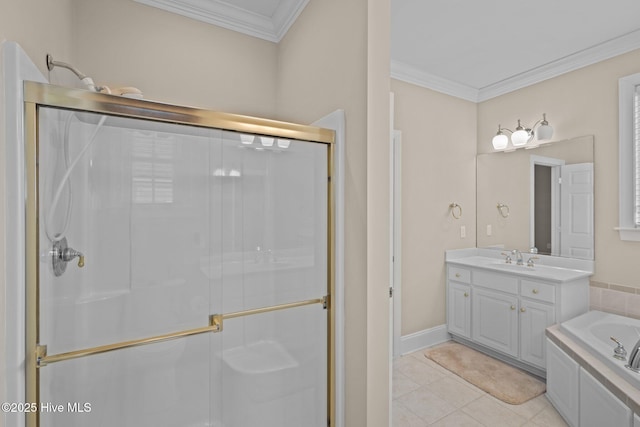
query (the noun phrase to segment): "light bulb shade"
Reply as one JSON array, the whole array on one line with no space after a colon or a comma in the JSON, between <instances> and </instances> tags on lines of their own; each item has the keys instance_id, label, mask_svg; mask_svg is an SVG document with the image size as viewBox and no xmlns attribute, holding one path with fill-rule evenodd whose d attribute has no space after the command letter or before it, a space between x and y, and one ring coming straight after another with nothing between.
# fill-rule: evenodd
<instances>
[{"instance_id":1,"label":"light bulb shade","mask_svg":"<svg viewBox=\"0 0 640 427\"><path fill-rule=\"evenodd\" d=\"M290 145L290 140L278 139L277 141L277 145L279 148L283 148L285 149L289 147Z\"/></svg>"},{"instance_id":2,"label":"light bulb shade","mask_svg":"<svg viewBox=\"0 0 640 427\"><path fill-rule=\"evenodd\" d=\"M253 143L255 136L253 135L244 134L240 134L240 138L242 143L248 145Z\"/></svg>"},{"instance_id":3,"label":"light bulb shade","mask_svg":"<svg viewBox=\"0 0 640 427\"><path fill-rule=\"evenodd\" d=\"M268 137L260 137L262 146L267 147L272 147L274 143L274 138Z\"/></svg>"},{"instance_id":4,"label":"light bulb shade","mask_svg":"<svg viewBox=\"0 0 640 427\"><path fill-rule=\"evenodd\" d=\"M539 140L548 140L552 138L553 134L553 127L547 124L545 125L543 124L538 128L536 132L538 141Z\"/></svg>"},{"instance_id":5,"label":"light bulb shade","mask_svg":"<svg viewBox=\"0 0 640 427\"><path fill-rule=\"evenodd\" d=\"M505 134L499 133L493 137L492 144L494 149L497 150L502 150L506 148L508 144L508 138Z\"/></svg>"},{"instance_id":6,"label":"light bulb shade","mask_svg":"<svg viewBox=\"0 0 640 427\"><path fill-rule=\"evenodd\" d=\"M524 146L528 141L530 137L529 133L526 130L522 129L521 130L517 130L512 134L511 139L513 146L518 147Z\"/></svg>"}]
</instances>

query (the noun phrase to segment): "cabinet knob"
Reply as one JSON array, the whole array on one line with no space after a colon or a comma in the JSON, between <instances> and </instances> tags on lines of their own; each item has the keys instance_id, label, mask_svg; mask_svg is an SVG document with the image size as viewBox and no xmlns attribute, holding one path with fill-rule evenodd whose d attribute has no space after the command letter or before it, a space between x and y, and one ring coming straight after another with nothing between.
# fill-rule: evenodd
<instances>
[{"instance_id":1,"label":"cabinet knob","mask_svg":"<svg viewBox=\"0 0 640 427\"><path fill-rule=\"evenodd\" d=\"M526 308L524 307L523 307L519 310L523 313L526 312Z\"/></svg>"},{"instance_id":2,"label":"cabinet knob","mask_svg":"<svg viewBox=\"0 0 640 427\"><path fill-rule=\"evenodd\" d=\"M510 309L511 307L511 310L515 310L516 309L515 305L511 305Z\"/></svg>"},{"instance_id":3,"label":"cabinet knob","mask_svg":"<svg viewBox=\"0 0 640 427\"><path fill-rule=\"evenodd\" d=\"M464 297L468 297L469 296L468 292L465 292L464 295Z\"/></svg>"},{"instance_id":4,"label":"cabinet knob","mask_svg":"<svg viewBox=\"0 0 640 427\"><path fill-rule=\"evenodd\" d=\"M455 276L457 278L461 277L460 276L460 273L456 273Z\"/></svg>"},{"instance_id":5,"label":"cabinet knob","mask_svg":"<svg viewBox=\"0 0 640 427\"><path fill-rule=\"evenodd\" d=\"M533 289L532 292L533 294L537 294L540 292L536 289Z\"/></svg>"}]
</instances>

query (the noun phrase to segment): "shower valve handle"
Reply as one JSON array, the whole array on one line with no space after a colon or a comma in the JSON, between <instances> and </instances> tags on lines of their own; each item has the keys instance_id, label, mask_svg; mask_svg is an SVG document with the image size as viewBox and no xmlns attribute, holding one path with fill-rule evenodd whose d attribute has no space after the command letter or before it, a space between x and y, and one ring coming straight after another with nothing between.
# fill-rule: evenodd
<instances>
[{"instance_id":1,"label":"shower valve handle","mask_svg":"<svg viewBox=\"0 0 640 427\"><path fill-rule=\"evenodd\" d=\"M67 246L66 238L62 238L61 240L54 242L53 248L51 252L54 275L57 277L63 274L66 269L66 264L76 258L78 258L78 267L81 268L85 266L85 259L84 254L74 249Z\"/></svg>"},{"instance_id":2,"label":"shower valve handle","mask_svg":"<svg viewBox=\"0 0 640 427\"><path fill-rule=\"evenodd\" d=\"M84 256L82 253L71 248L65 248L62 253L61 257L64 262L68 262L72 260L77 257L78 259L78 267L82 268L85 265Z\"/></svg>"}]
</instances>

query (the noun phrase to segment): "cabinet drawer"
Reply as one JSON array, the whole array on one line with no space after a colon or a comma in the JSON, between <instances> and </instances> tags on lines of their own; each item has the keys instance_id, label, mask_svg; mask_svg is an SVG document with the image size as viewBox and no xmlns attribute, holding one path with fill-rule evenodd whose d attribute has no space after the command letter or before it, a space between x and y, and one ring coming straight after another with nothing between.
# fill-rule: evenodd
<instances>
[{"instance_id":1,"label":"cabinet drawer","mask_svg":"<svg viewBox=\"0 0 640 427\"><path fill-rule=\"evenodd\" d=\"M450 266L448 270L449 274L448 276L449 280L451 280L466 283L471 283L471 274L470 270L458 267Z\"/></svg>"},{"instance_id":2,"label":"cabinet drawer","mask_svg":"<svg viewBox=\"0 0 640 427\"><path fill-rule=\"evenodd\" d=\"M528 298L551 303L555 303L555 286L550 284L531 281L525 280L521 280L521 296Z\"/></svg>"},{"instance_id":3,"label":"cabinet drawer","mask_svg":"<svg viewBox=\"0 0 640 427\"><path fill-rule=\"evenodd\" d=\"M480 286L513 294L518 294L518 278L477 270L474 273L474 278L473 283Z\"/></svg>"}]
</instances>

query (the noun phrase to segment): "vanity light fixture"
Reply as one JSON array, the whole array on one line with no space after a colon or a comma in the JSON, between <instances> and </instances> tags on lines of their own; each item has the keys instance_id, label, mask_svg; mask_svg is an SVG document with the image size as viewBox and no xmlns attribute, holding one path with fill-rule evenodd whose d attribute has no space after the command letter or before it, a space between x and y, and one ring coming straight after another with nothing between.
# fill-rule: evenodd
<instances>
[{"instance_id":1,"label":"vanity light fixture","mask_svg":"<svg viewBox=\"0 0 640 427\"><path fill-rule=\"evenodd\" d=\"M538 141L550 140L553 134L553 129L546 119L546 114L543 112L543 118L539 120L530 128L522 125L520 120L517 121L517 126L514 131L504 128L499 125L497 134L493 137L492 144L495 150L513 151L518 148L533 148L539 145L537 142L532 142L535 135ZM511 139L512 149L508 148L509 142L509 138L505 135L503 131L507 131L511 133Z\"/></svg>"}]
</instances>

